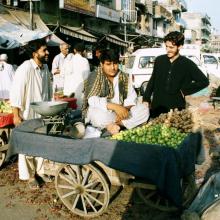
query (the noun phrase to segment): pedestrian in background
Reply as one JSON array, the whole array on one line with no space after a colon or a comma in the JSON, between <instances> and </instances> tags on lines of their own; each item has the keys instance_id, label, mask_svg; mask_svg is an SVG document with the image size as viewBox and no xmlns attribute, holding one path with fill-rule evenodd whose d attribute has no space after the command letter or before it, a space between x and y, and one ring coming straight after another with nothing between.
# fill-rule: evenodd
<instances>
[{"instance_id":1,"label":"pedestrian in background","mask_svg":"<svg viewBox=\"0 0 220 220\"><path fill-rule=\"evenodd\" d=\"M50 72L46 63L48 61L48 57L49 53L47 49L46 41L42 40L37 40L29 43L27 49L30 55L31 59L25 61L17 68L11 90L10 98L10 102L13 109L14 119L14 124L17 126L24 120L39 118L41 116L33 111L30 106L31 102L47 101L51 100L52 92L51 84L50 79ZM28 180L29 185L31 189L35 189L39 188L39 184L36 178L36 174L42 177L43 181L49 181L44 175L43 162L43 158L28 156L20 154L19 155L18 159L19 177L22 180Z\"/></svg>"},{"instance_id":2,"label":"pedestrian in background","mask_svg":"<svg viewBox=\"0 0 220 220\"><path fill-rule=\"evenodd\" d=\"M52 64L52 69L51 71L53 75L53 92L55 92L55 89L59 90L63 90L64 84L64 77L61 73L61 69L63 66L64 62L67 57L69 53L69 49L70 47L67 43L64 43L60 44L60 53L54 57Z\"/></svg>"},{"instance_id":3,"label":"pedestrian in background","mask_svg":"<svg viewBox=\"0 0 220 220\"><path fill-rule=\"evenodd\" d=\"M74 50L74 56L73 56L69 59L64 62L64 65L61 72L63 71L64 79L64 95L69 96L71 96L74 92L74 96L77 100L77 105L79 109L81 108L83 101L84 83L87 79L90 73L90 67L87 58L83 57L83 54L85 50L85 47L83 43L79 43L75 45Z\"/></svg>"},{"instance_id":4,"label":"pedestrian in background","mask_svg":"<svg viewBox=\"0 0 220 220\"><path fill-rule=\"evenodd\" d=\"M184 43L184 36L181 32L174 31L165 36L164 41L166 48L167 54L156 57L152 75L147 85L147 87L143 96L143 101L149 103L151 110L151 117L156 117L160 114L169 112L169 110L177 108L180 110L184 109L186 106L185 96L190 95L199 91L209 85L209 80L197 66L194 62L184 56L181 56L179 52L182 47Z\"/></svg>"},{"instance_id":5,"label":"pedestrian in background","mask_svg":"<svg viewBox=\"0 0 220 220\"><path fill-rule=\"evenodd\" d=\"M7 64L8 58L7 54L1 54L0 57L0 99L4 100L8 100L10 95L10 91L14 76L14 69L12 65L8 63Z\"/></svg>"}]
</instances>

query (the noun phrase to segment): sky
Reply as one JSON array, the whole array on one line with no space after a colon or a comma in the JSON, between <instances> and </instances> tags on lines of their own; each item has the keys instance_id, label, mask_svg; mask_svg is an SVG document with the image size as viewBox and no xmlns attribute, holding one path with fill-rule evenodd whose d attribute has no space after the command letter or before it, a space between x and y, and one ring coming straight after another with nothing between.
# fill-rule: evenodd
<instances>
[{"instance_id":1,"label":"sky","mask_svg":"<svg viewBox=\"0 0 220 220\"><path fill-rule=\"evenodd\" d=\"M211 21L212 27L218 30L219 33L220 31L220 0L186 0L186 1L188 8L188 12L199 12L206 13L211 19Z\"/></svg>"}]
</instances>

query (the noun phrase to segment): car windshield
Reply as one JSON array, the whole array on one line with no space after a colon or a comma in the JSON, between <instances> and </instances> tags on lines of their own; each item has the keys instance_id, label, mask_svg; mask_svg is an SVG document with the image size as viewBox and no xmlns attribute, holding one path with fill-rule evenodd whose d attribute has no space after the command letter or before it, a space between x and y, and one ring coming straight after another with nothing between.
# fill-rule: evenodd
<instances>
[{"instance_id":1,"label":"car windshield","mask_svg":"<svg viewBox=\"0 0 220 220\"><path fill-rule=\"evenodd\" d=\"M153 68L153 67L155 60L156 57L154 56L142 56L144 57L140 57L138 67L142 69L143 68Z\"/></svg>"},{"instance_id":2,"label":"car windshield","mask_svg":"<svg viewBox=\"0 0 220 220\"><path fill-rule=\"evenodd\" d=\"M201 62L200 61L197 57L192 55L190 55L186 56L196 64L196 65L201 66Z\"/></svg>"},{"instance_id":3,"label":"car windshield","mask_svg":"<svg viewBox=\"0 0 220 220\"><path fill-rule=\"evenodd\" d=\"M217 64L217 61L215 57L210 55L204 55L204 63L207 64Z\"/></svg>"},{"instance_id":4,"label":"car windshield","mask_svg":"<svg viewBox=\"0 0 220 220\"><path fill-rule=\"evenodd\" d=\"M131 56L129 57L128 58L128 59L125 65L125 67L131 69L133 67L135 59L135 56Z\"/></svg>"}]
</instances>

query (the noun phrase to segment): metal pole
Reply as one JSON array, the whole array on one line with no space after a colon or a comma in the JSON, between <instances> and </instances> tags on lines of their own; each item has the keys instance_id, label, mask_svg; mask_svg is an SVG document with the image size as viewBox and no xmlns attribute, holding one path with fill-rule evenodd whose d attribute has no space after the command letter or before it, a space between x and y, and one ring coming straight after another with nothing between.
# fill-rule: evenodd
<instances>
[{"instance_id":1,"label":"metal pole","mask_svg":"<svg viewBox=\"0 0 220 220\"><path fill-rule=\"evenodd\" d=\"M33 30L33 5L32 0L29 0L30 16L30 30Z\"/></svg>"},{"instance_id":2,"label":"metal pole","mask_svg":"<svg viewBox=\"0 0 220 220\"><path fill-rule=\"evenodd\" d=\"M126 43L127 41L127 30L126 23L125 21L124 30L124 39Z\"/></svg>"}]
</instances>

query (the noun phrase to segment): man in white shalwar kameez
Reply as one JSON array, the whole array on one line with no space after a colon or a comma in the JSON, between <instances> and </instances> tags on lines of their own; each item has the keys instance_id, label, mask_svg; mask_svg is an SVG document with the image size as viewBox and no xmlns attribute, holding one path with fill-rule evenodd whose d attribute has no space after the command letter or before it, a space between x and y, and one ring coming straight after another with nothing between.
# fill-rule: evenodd
<instances>
[{"instance_id":1,"label":"man in white shalwar kameez","mask_svg":"<svg viewBox=\"0 0 220 220\"><path fill-rule=\"evenodd\" d=\"M74 49L74 53L75 55L70 59L64 62L64 65L61 71L62 75L64 75L64 95L69 96L73 93L75 94L75 98L77 99L77 103L78 109L81 109L83 101L84 83L84 82L88 77L90 73L90 68L88 60L84 57L82 56L84 51L85 51L85 48L83 44L80 43L75 45Z\"/></svg>"},{"instance_id":2,"label":"man in white shalwar kameez","mask_svg":"<svg viewBox=\"0 0 220 220\"><path fill-rule=\"evenodd\" d=\"M0 57L0 99L4 100L8 100L9 98L10 91L14 76L14 69L12 65L7 63L8 56L6 55L8 54L1 54Z\"/></svg>"},{"instance_id":3,"label":"man in white shalwar kameez","mask_svg":"<svg viewBox=\"0 0 220 220\"><path fill-rule=\"evenodd\" d=\"M85 88L85 96L83 108L83 115L85 118L86 122L90 122L94 126L103 129L105 128L112 134L118 133L122 127L126 127L128 129L135 127L147 121L149 116L149 108L144 104L137 104L137 95L132 85L128 75L120 71L118 66L119 62L119 56L112 50L106 50L102 52L100 59L101 65L95 73L92 73L88 79L88 82Z\"/></svg>"},{"instance_id":4,"label":"man in white shalwar kameez","mask_svg":"<svg viewBox=\"0 0 220 220\"><path fill-rule=\"evenodd\" d=\"M47 49L46 42L43 40L37 40L29 43L29 52L32 57L30 60L27 60L18 67L16 71L10 95L10 101L13 108L14 119L14 123L17 127L23 120L38 118L41 116L36 113L30 107L30 102L49 101L52 95L52 91L50 79L50 73L47 64L43 64L48 60L49 53ZM29 180L29 184L30 188L35 189L40 187L35 177L35 173L41 176L43 175L43 158L26 156L20 154L18 162L19 174L19 178L22 180Z\"/></svg>"},{"instance_id":5,"label":"man in white shalwar kameez","mask_svg":"<svg viewBox=\"0 0 220 220\"><path fill-rule=\"evenodd\" d=\"M53 92L55 92L56 87L59 90L63 90L64 82L64 76L61 72L61 70L63 67L65 60L66 60L69 53L69 47L70 47L67 43L64 43L60 44L60 53L54 57L52 64L52 69L51 71L53 75Z\"/></svg>"}]
</instances>

